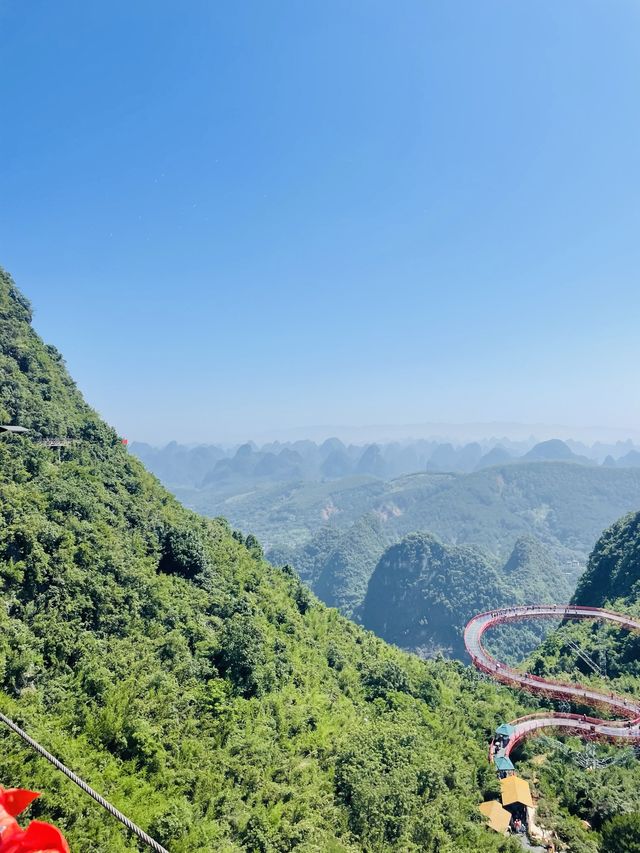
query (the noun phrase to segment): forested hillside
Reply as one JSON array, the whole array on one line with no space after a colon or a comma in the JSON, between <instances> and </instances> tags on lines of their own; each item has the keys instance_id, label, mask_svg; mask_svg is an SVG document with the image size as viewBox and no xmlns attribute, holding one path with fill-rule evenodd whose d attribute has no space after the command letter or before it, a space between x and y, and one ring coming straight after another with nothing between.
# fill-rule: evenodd
<instances>
[{"instance_id":1,"label":"forested hillside","mask_svg":"<svg viewBox=\"0 0 640 853\"><path fill-rule=\"evenodd\" d=\"M475 547L447 545L428 534L410 534L383 554L371 578L362 610L362 622L379 636L402 647L430 656L438 652L465 660L466 656L462 636L464 626L473 615L491 608L514 604L540 603L569 600L570 592L569 584L547 551L533 538L523 537L517 541L507 563L502 565ZM518 650L532 649L539 640L539 633L525 631L518 633Z\"/></svg>"},{"instance_id":2,"label":"forested hillside","mask_svg":"<svg viewBox=\"0 0 640 853\"><path fill-rule=\"evenodd\" d=\"M640 601L640 512L627 515L606 531L598 542L590 559L588 569L580 580L574 599L576 603L583 604L587 602L594 607L609 602L621 603L628 607L632 607Z\"/></svg>"},{"instance_id":3,"label":"forested hillside","mask_svg":"<svg viewBox=\"0 0 640 853\"><path fill-rule=\"evenodd\" d=\"M497 570L478 549L468 546L447 546L428 534L411 534L385 552L372 576L363 607L363 623L378 635L400 646L419 650L427 656L439 651L459 657L463 657L462 628L473 614L506 603L507 591Z\"/></svg>"},{"instance_id":4,"label":"forested hillside","mask_svg":"<svg viewBox=\"0 0 640 853\"><path fill-rule=\"evenodd\" d=\"M582 853L598 850L614 853L625 849L636 850L640 844L640 764L632 751L610 746L597 747L591 754L575 739L562 745L552 736L539 741L533 740L525 748L525 756L535 761L541 791L545 794L549 825L564 812L587 822L595 830L603 829L602 843L592 837L574 838L570 850ZM637 698L640 693L640 636L619 630L612 625L595 622L565 621L522 666L535 674L592 684ZM599 606L640 616L640 512L625 516L605 531L596 544L573 600L582 605Z\"/></svg>"},{"instance_id":5,"label":"forested hillside","mask_svg":"<svg viewBox=\"0 0 640 853\"><path fill-rule=\"evenodd\" d=\"M55 350L43 344L30 326L30 307L5 273L0 278L0 421L29 428L27 436L5 435L0 441L0 573L1 583L0 706L172 851L250 850L269 851L423 850L453 853L512 849L507 842L484 829L475 807L497 784L486 762L486 737L498 721L521 711L508 692L485 684L457 664L424 663L390 647L320 604L291 572L268 565L255 539L232 533L226 522L205 520L183 509L127 452L116 435L83 401ZM111 852L138 849L124 829L5 730L1 730L2 784L32 787L46 792L30 811L62 826L74 850ZM73 442L57 451L40 440L61 437Z\"/></svg>"},{"instance_id":6,"label":"forested hillside","mask_svg":"<svg viewBox=\"0 0 640 853\"><path fill-rule=\"evenodd\" d=\"M200 490L175 488L176 495L189 507L212 517L223 515L244 532L254 532L268 549L304 546L319 529L329 524L345 529L365 514L377 513L390 542L412 532L429 532L452 544L474 544L505 560L519 535L532 535L550 548L560 562L578 577L599 534L615 520L640 505L640 468L624 468L584 465L569 461L529 461L501 464L468 474L418 473L388 481L362 475L321 482L267 482L242 489L241 494L227 486Z\"/></svg>"},{"instance_id":7,"label":"forested hillside","mask_svg":"<svg viewBox=\"0 0 640 853\"><path fill-rule=\"evenodd\" d=\"M269 554L269 559L277 565L292 564L303 581L308 583L321 600L330 606L338 608L346 616L353 617L364 600L368 583L380 556L388 543L383 526L378 516L370 514L363 516L345 530L328 525L319 529L307 543L299 548L275 548Z\"/></svg>"}]
</instances>

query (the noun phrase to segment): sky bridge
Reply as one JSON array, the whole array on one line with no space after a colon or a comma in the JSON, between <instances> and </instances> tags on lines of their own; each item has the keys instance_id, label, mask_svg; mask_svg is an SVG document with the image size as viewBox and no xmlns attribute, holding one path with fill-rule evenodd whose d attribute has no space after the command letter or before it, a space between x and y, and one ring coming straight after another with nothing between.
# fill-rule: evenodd
<instances>
[{"instance_id":1,"label":"sky bridge","mask_svg":"<svg viewBox=\"0 0 640 853\"><path fill-rule=\"evenodd\" d=\"M593 619L607 621L627 630L640 632L640 623L626 615L599 608L571 605L531 605L498 609L480 614L472 618L465 628L464 637L465 646L476 668L505 685L579 705L609 709L624 719L618 720L606 720L581 714L554 712L543 712L523 717L508 724L509 733L501 737L501 744L494 754L508 757L513 748L526 737L546 728L562 729L592 739L623 740L640 744L640 702L635 699L596 689L590 686L543 678L529 673L523 673L496 660L483 646L482 637L487 630L497 625L533 618L568 619Z\"/></svg>"},{"instance_id":2,"label":"sky bridge","mask_svg":"<svg viewBox=\"0 0 640 853\"><path fill-rule=\"evenodd\" d=\"M640 703L636 699L597 689L590 686L542 678L527 672L523 673L495 659L483 646L482 639L486 631L495 626L535 618L558 619L592 619L613 623L626 630L640 632L640 623L626 615L603 609L573 605L530 605L498 609L479 614L471 619L465 628L464 637L465 646L476 668L502 684L553 698L564 703L607 709L623 719L607 720L576 713L543 711L516 719L497 728L489 748L489 757L501 779L503 794L506 787L528 786L516 776L510 753L523 740L546 729L555 729L570 734L576 734L589 741L602 740L640 744ZM546 850L554 849L549 833L536 826L534 801L520 794L514 809L510 800L502 798L502 808L497 801L484 803L479 807L493 829L499 832L528 830L530 836L547 843ZM601 670L585 652L578 656L596 671ZM507 825L503 806L511 813ZM574 651L581 652L574 642L570 644Z\"/></svg>"}]
</instances>

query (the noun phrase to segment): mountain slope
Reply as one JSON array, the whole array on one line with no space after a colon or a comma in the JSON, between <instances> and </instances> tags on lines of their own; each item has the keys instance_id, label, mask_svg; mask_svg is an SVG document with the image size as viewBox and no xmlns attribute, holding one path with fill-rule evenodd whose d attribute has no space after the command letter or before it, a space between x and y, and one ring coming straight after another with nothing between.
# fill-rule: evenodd
<instances>
[{"instance_id":1,"label":"mountain slope","mask_svg":"<svg viewBox=\"0 0 640 853\"><path fill-rule=\"evenodd\" d=\"M372 575L363 606L363 625L388 641L406 648L418 649L427 654L441 650L461 658L464 653L461 630L468 619L477 612L507 601L507 592L498 573L481 552L471 546L447 546L428 534L411 534L385 552Z\"/></svg>"},{"instance_id":2,"label":"mountain slope","mask_svg":"<svg viewBox=\"0 0 640 853\"><path fill-rule=\"evenodd\" d=\"M5 273L0 274L0 400L2 420L32 429L29 435L0 438L0 706L172 851L335 851L360 850L493 851L515 849L479 824L475 805L496 787L484 753L486 735L500 718L522 712L507 693L478 682L457 665L421 662L389 647L319 604L291 573L265 564L256 539L234 534L224 521L202 519L185 510L128 454L115 433L84 403L55 350L43 344L30 326L30 307ZM6 730L1 730L2 783L40 788L46 793L31 812L60 824L75 850L105 853L139 849L122 829ZM73 442L57 452L38 441L61 436Z\"/></svg>"},{"instance_id":3,"label":"mountain slope","mask_svg":"<svg viewBox=\"0 0 640 853\"><path fill-rule=\"evenodd\" d=\"M410 534L383 554L371 578L362 609L362 623L385 640L426 655L441 652L466 660L462 637L463 629L469 619L478 612L510 604L567 601L570 594L569 584L547 549L531 537L521 537L515 544L509 559L503 567L497 565L478 549L471 546L446 545L429 534ZM517 634L518 651L529 650L539 643L541 634L524 630Z\"/></svg>"},{"instance_id":4,"label":"mountain slope","mask_svg":"<svg viewBox=\"0 0 640 853\"><path fill-rule=\"evenodd\" d=\"M591 556L587 570L580 580L574 598L575 603L583 604L588 602L589 606L599 606L607 602L621 600L626 606L640 601L640 512L630 514L621 519L606 531L599 540Z\"/></svg>"},{"instance_id":5,"label":"mountain slope","mask_svg":"<svg viewBox=\"0 0 640 853\"><path fill-rule=\"evenodd\" d=\"M374 516L364 516L348 529L341 537L335 549L330 553L314 586L314 591L326 605L338 608L345 616L352 616L354 611L363 601L369 580L374 570L380 554L387 544L378 518Z\"/></svg>"},{"instance_id":6,"label":"mountain slope","mask_svg":"<svg viewBox=\"0 0 640 853\"><path fill-rule=\"evenodd\" d=\"M518 600L525 604L548 603L565 603L569 601L572 591L571 585L548 550L532 536L522 536L516 542L512 552L501 572L508 586Z\"/></svg>"}]
</instances>

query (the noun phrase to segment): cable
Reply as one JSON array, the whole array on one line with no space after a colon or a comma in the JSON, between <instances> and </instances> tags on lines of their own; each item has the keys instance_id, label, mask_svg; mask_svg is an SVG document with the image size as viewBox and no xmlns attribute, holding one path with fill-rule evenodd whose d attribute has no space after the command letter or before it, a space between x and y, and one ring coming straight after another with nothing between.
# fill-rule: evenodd
<instances>
[{"instance_id":1,"label":"cable","mask_svg":"<svg viewBox=\"0 0 640 853\"><path fill-rule=\"evenodd\" d=\"M37 752L65 775L86 793L90 796L141 840L157 853L170 853L168 851L99 794L30 736L8 717L0 712L0 721L5 724Z\"/></svg>"}]
</instances>

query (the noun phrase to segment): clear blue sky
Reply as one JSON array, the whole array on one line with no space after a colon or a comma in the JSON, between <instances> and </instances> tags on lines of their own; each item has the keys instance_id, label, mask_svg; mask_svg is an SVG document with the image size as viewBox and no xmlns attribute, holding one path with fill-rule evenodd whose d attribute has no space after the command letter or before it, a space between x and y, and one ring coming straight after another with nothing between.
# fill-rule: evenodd
<instances>
[{"instance_id":1,"label":"clear blue sky","mask_svg":"<svg viewBox=\"0 0 640 853\"><path fill-rule=\"evenodd\" d=\"M60 348L87 398L125 435L153 441L243 439L274 429L309 425L501 420L636 427L639 423L640 303L640 5L634 0L401 0L261 0L233 2L148 0L97 2L0 0L0 107L0 260L35 304L37 330Z\"/></svg>"}]
</instances>

